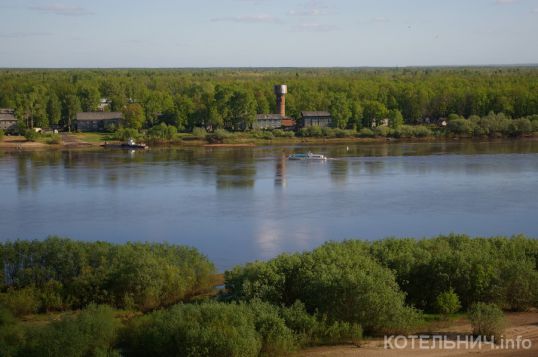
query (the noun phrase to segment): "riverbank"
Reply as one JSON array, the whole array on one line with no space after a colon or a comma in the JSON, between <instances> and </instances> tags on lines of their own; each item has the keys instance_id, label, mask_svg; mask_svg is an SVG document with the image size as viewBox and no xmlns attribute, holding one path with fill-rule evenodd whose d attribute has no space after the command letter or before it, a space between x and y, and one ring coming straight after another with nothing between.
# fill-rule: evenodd
<instances>
[{"instance_id":1,"label":"riverbank","mask_svg":"<svg viewBox=\"0 0 538 357\"><path fill-rule=\"evenodd\" d=\"M538 135L513 138L505 137L456 137L434 136L419 138L400 138L380 137L370 138L348 137L342 138L298 137L263 139L240 135L228 138L219 143L210 143L205 139L185 135L171 141L163 142L149 142L150 147L162 148L171 147L207 147L218 148L241 147L272 146L307 145L334 145L357 144L388 143L421 143L473 141L480 142L496 142L506 140L536 140ZM22 136L5 136L0 143L0 148L7 151L18 150L30 150L97 149L106 143L121 143L116 140L111 140L107 134L95 133L62 133L60 143L50 144L43 140L29 141Z\"/></svg>"}]
</instances>

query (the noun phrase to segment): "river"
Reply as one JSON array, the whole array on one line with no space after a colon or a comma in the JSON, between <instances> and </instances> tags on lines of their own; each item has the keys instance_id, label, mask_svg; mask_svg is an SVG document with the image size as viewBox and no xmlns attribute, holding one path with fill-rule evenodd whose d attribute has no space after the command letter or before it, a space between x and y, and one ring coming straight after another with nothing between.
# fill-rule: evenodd
<instances>
[{"instance_id":1,"label":"river","mask_svg":"<svg viewBox=\"0 0 538 357\"><path fill-rule=\"evenodd\" d=\"M0 152L0 240L17 239L42 239L49 235L59 235L81 240L101 240L113 242L140 241L163 241L194 246L208 256L222 270L247 261L271 258L280 253L312 249L326 241L356 238L372 240L388 237L423 237L454 232L483 236L523 234L538 238L538 140L519 141L361 144L306 147L292 146L240 148L171 148L132 152L117 150ZM331 159L325 162L287 161L286 154L309 151L328 155Z\"/></svg>"}]
</instances>

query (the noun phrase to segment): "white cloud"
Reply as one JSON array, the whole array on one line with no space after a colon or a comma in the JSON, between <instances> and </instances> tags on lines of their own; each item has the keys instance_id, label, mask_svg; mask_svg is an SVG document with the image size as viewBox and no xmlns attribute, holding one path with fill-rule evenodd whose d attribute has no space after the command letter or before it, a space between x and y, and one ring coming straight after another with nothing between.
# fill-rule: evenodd
<instances>
[{"instance_id":1,"label":"white cloud","mask_svg":"<svg viewBox=\"0 0 538 357\"><path fill-rule=\"evenodd\" d=\"M51 36L52 34L48 32L12 32L8 33L0 33L0 38L7 38L18 39L34 37L38 37Z\"/></svg>"},{"instance_id":2,"label":"white cloud","mask_svg":"<svg viewBox=\"0 0 538 357\"><path fill-rule=\"evenodd\" d=\"M495 0L495 4L498 5L507 5L514 4L518 2L518 0Z\"/></svg>"},{"instance_id":3,"label":"white cloud","mask_svg":"<svg viewBox=\"0 0 538 357\"><path fill-rule=\"evenodd\" d=\"M315 0L312 0L302 4L301 8L292 10L287 13L292 16L319 16L327 14L327 9L330 7L323 2Z\"/></svg>"},{"instance_id":4,"label":"white cloud","mask_svg":"<svg viewBox=\"0 0 538 357\"><path fill-rule=\"evenodd\" d=\"M80 16L93 15L94 13L86 9L79 6L75 6L57 3L52 4L37 6L30 6L29 9L40 12L58 15L67 16Z\"/></svg>"},{"instance_id":5,"label":"white cloud","mask_svg":"<svg viewBox=\"0 0 538 357\"><path fill-rule=\"evenodd\" d=\"M381 16L377 17L376 17L371 20L374 22L381 23L385 23L389 21L388 18Z\"/></svg>"},{"instance_id":6,"label":"white cloud","mask_svg":"<svg viewBox=\"0 0 538 357\"><path fill-rule=\"evenodd\" d=\"M297 25L296 25L292 28L296 31L313 32L329 32L339 30L337 26L325 24L315 23L302 23Z\"/></svg>"},{"instance_id":7,"label":"white cloud","mask_svg":"<svg viewBox=\"0 0 538 357\"><path fill-rule=\"evenodd\" d=\"M280 19L271 15L262 14L260 15L247 15L243 16L225 17L218 17L210 19L213 22L225 22L246 23L252 24L261 23L271 23L275 24L282 23Z\"/></svg>"},{"instance_id":8,"label":"white cloud","mask_svg":"<svg viewBox=\"0 0 538 357\"><path fill-rule=\"evenodd\" d=\"M531 13L538 14L538 7L533 9L532 8Z\"/></svg>"}]
</instances>

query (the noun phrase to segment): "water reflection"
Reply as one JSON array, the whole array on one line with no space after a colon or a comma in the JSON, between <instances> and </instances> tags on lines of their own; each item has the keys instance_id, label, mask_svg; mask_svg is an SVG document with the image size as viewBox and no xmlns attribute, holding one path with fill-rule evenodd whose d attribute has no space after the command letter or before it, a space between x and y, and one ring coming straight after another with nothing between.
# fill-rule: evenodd
<instances>
[{"instance_id":1,"label":"water reflection","mask_svg":"<svg viewBox=\"0 0 538 357\"><path fill-rule=\"evenodd\" d=\"M210 148L174 148L132 152L115 150L32 152L5 152L0 158L0 239L42 238L52 233L85 240L103 239L118 242L133 240L167 241L196 246L224 269L241 262L271 257L281 252L310 249L329 239L361 238L376 239L388 236L423 236L454 232L482 235L493 235L521 233L538 236L534 215L538 208L534 193L538 191L538 140L529 141L420 143L324 146L308 147ZM286 160L289 152L318 152L333 158L325 162L299 162Z\"/></svg>"}]
</instances>

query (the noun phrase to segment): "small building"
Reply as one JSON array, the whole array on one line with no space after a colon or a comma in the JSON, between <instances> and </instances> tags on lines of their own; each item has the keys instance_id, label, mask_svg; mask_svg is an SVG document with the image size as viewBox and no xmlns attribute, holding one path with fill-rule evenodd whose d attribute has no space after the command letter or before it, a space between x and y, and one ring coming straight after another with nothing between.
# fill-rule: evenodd
<instances>
[{"instance_id":1,"label":"small building","mask_svg":"<svg viewBox=\"0 0 538 357\"><path fill-rule=\"evenodd\" d=\"M390 123L390 120L387 118L383 118L385 119L373 119L372 122L372 128L379 127L388 127Z\"/></svg>"},{"instance_id":2,"label":"small building","mask_svg":"<svg viewBox=\"0 0 538 357\"><path fill-rule=\"evenodd\" d=\"M301 114L300 127L302 128L315 126L322 127L330 127L333 121L332 117L330 113L325 111L316 111L312 112L304 111Z\"/></svg>"},{"instance_id":3,"label":"small building","mask_svg":"<svg viewBox=\"0 0 538 357\"><path fill-rule=\"evenodd\" d=\"M112 101L107 98L101 98L98 106L98 110L101 111L105 111L109 108Z\"/></svg>"},{"instance_id":4,"label":"small building","mask_svg":"<svg viewBox=\"0 0 538 357\"><path fill-rule=\"evenodd\" d=\"M120 124L123 118L122 112L81 112L77 114L76 120L77 130L82 132L85 131L102 131L117 128Z\"/></svg>"},{"instance_id":5,"label":"small building","mask_svg":"<svg viewBox=\"0 0 538 357\"><path fill-rule=\"evenodd\" d=\"M262 130L272 129L276 129L281 128L282 124L282 116L279 114L257 114L255 120L253 124L253 129Z\"/></svg>"},{"instance_id":6,"label":"small building","mask_svg":"<svg viewBox=\"0 0 538 357\"><path fill-rule=\"evenodd\" d=\"M12 109L4 108L0 108L0 130L2 130L6 132L12 132L17 130L17 119L15 115L15 111Z\"/></svg>"},{"instance_id":7,"label":"small building","mask_svg":"<svg viewBox=\"0 0 538 357\"><path fill-rule=\"evenodd\" d=\"M282 119L282 129L290 131L292 131L296 129L296 122L294 119L287 117L286 117Z\"/></svg>"}]
</instances>

